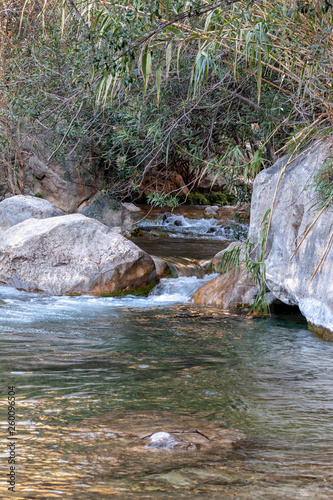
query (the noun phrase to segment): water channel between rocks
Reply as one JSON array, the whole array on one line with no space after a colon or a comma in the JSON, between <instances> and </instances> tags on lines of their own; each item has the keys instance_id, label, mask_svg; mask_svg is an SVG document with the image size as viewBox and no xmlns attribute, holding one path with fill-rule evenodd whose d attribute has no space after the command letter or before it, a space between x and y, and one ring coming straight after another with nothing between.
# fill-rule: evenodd
<instances>
[{"instance_id":1,"label":"water channel between rocks","mask_svg":"<svg viewBox=\"0 0 333 500\"><path fill-rule=\"evenodd\" d=\"M1 435L7 436L6 407L6 386L16 386L17 444L17 491L12 498L40 499L145 498L288 499L333 499L333 413L332 409L333 383L332 365L333 344L324 342L312 334L301 316L272 316L266 319L253 319L191 304L191 295L199 286L213 277L185 276L162 281L149 297L100 298L92 297L53 297L26 293L0 286L1 358ZM194 239L191 254L175 251L177 236L166 239L149 253L176 257L207 258L223 247L223 242ZM156 432L170 432L177 446L168 448L150 446L149 435ZM4 445L1 450L1 490L3 498L9 498L5 478L8 472L7 451ZM156 239L149 236L141 240L143 247Z\"/></svg>"}]
</instances>

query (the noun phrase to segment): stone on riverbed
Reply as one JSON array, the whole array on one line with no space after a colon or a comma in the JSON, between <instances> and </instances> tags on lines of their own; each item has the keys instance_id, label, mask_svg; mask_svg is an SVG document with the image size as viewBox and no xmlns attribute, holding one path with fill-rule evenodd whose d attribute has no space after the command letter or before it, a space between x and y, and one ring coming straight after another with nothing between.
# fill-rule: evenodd
<instances>
[{"instance_id":1,"label":"stone on riverbed","mask_svg":"<svg viewBox=\"0 0 333 500\"><path fill-rule=\"evenodd\" d=\"M102 193L97 193L87 206L80 211L81 214L87 217L98 220L110 228L115 227L122 227L130 232L134 230L136 225L132 216L133 210L129 210L125 203L119 206L115 205L115 200Z\"/></svg>"},{"instance_id":2,"label":"stone on riverbed","mask_svg":"<svg viewBox=\"0 0 333 500\"><path fill-rule=\"evenodd\" d=\"M173 437L170 433L166 432L156 432L147 438L147 447L150 447L158 449L171 449L175 447L181 443Z\"/></svg>"},{"instance_id":3,"label":"stone on riverbed","mask_svg":"<svg viewBox=\"0 0 333 500\"><path fill-rule=\"evenodd\" d=\"M97 221L78 214L75 214L40 220L31 218L0 234L0 282L25 291L42 292L57 295L76 293L104 294L122 290L129 290L144 286L153 281L155 277L155 266L151 257L133 243Z\"/></svg>"},{"instance_id":4,"label":"stone on riverbed","mask_svg":"<svg viewBox=\"0 0 333 500\"><path fill-rule=\"evenodd\" d=\"M0 204L0 232L5 231L11 227L16 225L28 219L34 218L37 219L44 219L63 215L63 212L57 209L48 201L37 197L25 195L17 195L4 200Z\"/></svg>"},{"instance_id":5,"label":"stone on riverbed","mask_svg":"<svg viewBox=\"0 0 333 500\"><path fill-rule=\"evenodd\" d=\"M157 278L164 278L170 275L171 271L169 266L167 262L161 258L155 256L151 256L154 262L156 270L156 274Z\"/></svg>"}]
</instances>

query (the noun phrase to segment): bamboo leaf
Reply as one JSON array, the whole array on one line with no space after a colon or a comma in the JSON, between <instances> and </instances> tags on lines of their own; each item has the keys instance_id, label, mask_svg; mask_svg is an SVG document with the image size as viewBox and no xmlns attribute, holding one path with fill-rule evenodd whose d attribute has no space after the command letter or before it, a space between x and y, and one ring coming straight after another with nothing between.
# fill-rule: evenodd
<instances>
[{"instance_id":1,"label":"bamboo leaf","mask_svg":"<svg viewBox=\"0 0 333 500\"><path fill-rule=\"evenodd\" d=\"M161 80L162 68L161 64L159 64L156 70L156 81L157 99L157 105L159 106L160 95L161 85Z\"/></svg>"},{"instance_id":2,"label":"bamboo leaf","mask_svg":"<svg viewBox=\"0 0 333 500\"><path fill-rule=\"evenodd\" d=\"M169 73L172 57L172 42L171 42L167 45L166 52L166 79L168 79Z\"/></svg>"}]
</instances>

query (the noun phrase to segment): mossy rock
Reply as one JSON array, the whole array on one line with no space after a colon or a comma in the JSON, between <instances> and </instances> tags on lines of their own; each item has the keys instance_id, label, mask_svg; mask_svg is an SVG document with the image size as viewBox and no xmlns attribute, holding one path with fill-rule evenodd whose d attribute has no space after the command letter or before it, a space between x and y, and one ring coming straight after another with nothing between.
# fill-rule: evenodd
<instances>
[{"instance_id":1,"label":"mossy rock","mask_svg":"<svg viewBox=\"0 0 333 500\"><path fill-rule=\"evenodd\" d=\"M308 323L309 329L315 333L316 335L324 340L328 341L333 342L333 332L326 328L317 326L310 323Z\"/></svg>"},{"instance_id":2,"label":"mossy rock","mask_svg":"<svg viewBox=\"0 0 333 500\"><path fill-rule=\"evenodd\" d=\"M207 197L211 205L215 205L217 204L222 206L229 205L233 205L237 202L237 198L235 194L233 192L227 191L211 191Z\"/></svg>"},{"instance_id":3,"label":"mossy rock","mask_svg":"<svg viewBox=\"0 0 333 500\"><path fill-rule=\"evenodd\" d=\"M147 233L140 228L138 227L134 229L131 233L131 237L141 237L145 235Z\"/></svg>"},{"instance_id":4,"label":"mossy rock","mask_svg":"<svg viewBox=\"0 0 333 500\"><path fill-rule=\"evenodd\" d=\"M135 288L131 290L121 290L113 292L107 293L109 292L102 293L98 296L103 297L122 297L130 295L147 297L151 291L157 283L155 279L153 282L145 286L139 288Z\"/></svg>"}]
</instances>

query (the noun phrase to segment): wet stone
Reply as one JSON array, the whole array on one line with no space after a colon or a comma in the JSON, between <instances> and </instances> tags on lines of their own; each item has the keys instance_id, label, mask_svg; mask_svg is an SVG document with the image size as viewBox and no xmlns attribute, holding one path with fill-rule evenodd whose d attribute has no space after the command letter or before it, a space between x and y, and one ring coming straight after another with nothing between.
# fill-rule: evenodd
<instances>
[{"instance_id":1,"label":"wet stone","mask_svg":"<svg viewBox=\"0 0 333 500\"><path fill-rule=\"evenodd\" d=\"M165 432L157 432L148 437L147 440L147 445L145 446L157 449L169 449L174 448L178 445L180 444L178 440L176 440L174 436L172 434Z\"/></svg>"}]
</instances>

